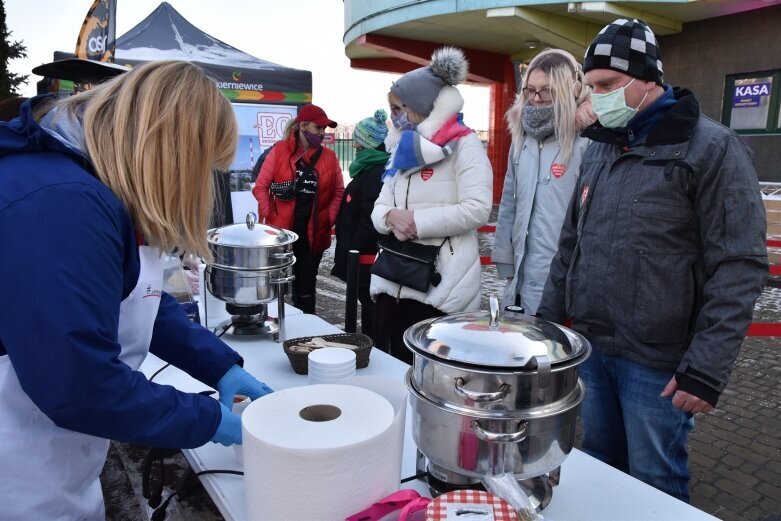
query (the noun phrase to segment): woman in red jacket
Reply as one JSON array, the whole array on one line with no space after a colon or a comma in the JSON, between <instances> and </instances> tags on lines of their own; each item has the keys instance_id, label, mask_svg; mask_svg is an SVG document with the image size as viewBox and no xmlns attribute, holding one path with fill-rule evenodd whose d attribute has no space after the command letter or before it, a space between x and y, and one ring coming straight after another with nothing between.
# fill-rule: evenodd
<instances>
[{"instance_id":1,"label":"woman in red jacket","mask_svg":"<svg viewBox=\"0 0 781 521\"><path fill-rule=\"evenodd\" d=\"M260 218L267 224L292 231L300 235L293 248L296 262L292 269L295 276L293 284L293 304L306 313L315 314L315 295L316 279L323 252L330 247L331 239L331 229L336 220L344 188L344 184L340 165L335 153L321 145L326 127L336 128L336 122L330 119L320 107L310 104L301 108L296 118L288 123L282 140L275 145L262 167L252 191L258 201Z\"/></svg>"}]
</instances>

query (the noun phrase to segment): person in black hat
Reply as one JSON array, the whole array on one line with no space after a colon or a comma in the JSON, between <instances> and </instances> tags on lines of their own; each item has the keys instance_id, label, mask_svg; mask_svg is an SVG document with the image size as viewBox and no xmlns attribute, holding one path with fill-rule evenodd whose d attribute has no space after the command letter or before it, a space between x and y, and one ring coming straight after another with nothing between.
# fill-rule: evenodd
<instances>
[{"instance_id":1,"label":"person in black hat","mask_svg":"<svg viewBox=\"0 0 781 521\"><path fill-rule=\"evenodd\" d=\"M702 115L693 92L664 83L660 49L650 26L639 20L619 19L605 27L587 48L583 68L598 121L581 134L593 141L583 156L579 180L562 229L559 244L538 311L539 317L561 323L571 317L573 328L587 337L594 350L580 368L587 390L581 411L584 429L584 451L683 501L689 501L687 440L695 414L711 412L722 393L750 323L754 302L761 293L768 274L765 215L750 151L733 131Z\"/></svg>"}]
</instances>

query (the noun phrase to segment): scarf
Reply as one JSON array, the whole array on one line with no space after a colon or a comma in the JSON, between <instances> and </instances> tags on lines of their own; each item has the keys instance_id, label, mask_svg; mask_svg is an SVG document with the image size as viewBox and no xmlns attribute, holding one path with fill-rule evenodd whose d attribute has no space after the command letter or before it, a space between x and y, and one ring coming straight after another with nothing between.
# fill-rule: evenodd
<instances>
[{"instance_id":1,"label":"scarf","mask_svg":"<svg viewBox=\"0 0 781 521\"><path fill-rule=\"evenodd\" d=\"M650 130L663 115L672 107L676 105L677 101L673 93L673 88L669 85L665 85L665 92L650 105L645 109L639 113L627 124L627 128L631 129L634 137L629 140L629 145L632 146L644 139Z\"/></svg>"},{"instance_id":2,"label":"scarf","mask_svg":"<svg viewBox=\"0 0 781 521\"><path fill-rule=\"evenodd\" d=\"M522 119L522 123L525 133L538 141L542 141L554 132L554 109L552 104L547 106L538 106L527 104L523 108Z\"/></svg>"},{"instance_id":3,"label":"scarf","mask_svg":"<svg viewBox=\"0 0 781 521\"><path fill-rule=\"evenodd\" d=\"M357 151L354 158L349 166L349 174L350 178L354 178L360 173L380 164L387 164L390 154L387 152L375 149L364 148Z\"/></svg>"},{"instance_id":4,"label":"scarf","mask_svg":"<svg viewBox=\"0 0 781 521\"><path fill-rule=\"evenodd\" d=\"M460 113L451 117L430 140L413 130L403 131L397 146L392 153L382 177L384 182L391 180L401 171L406 175L416 172L427 166L436 164L452 154L459 138L474 132L463 124L462 115Z\"/></svg>"}]
</instances>

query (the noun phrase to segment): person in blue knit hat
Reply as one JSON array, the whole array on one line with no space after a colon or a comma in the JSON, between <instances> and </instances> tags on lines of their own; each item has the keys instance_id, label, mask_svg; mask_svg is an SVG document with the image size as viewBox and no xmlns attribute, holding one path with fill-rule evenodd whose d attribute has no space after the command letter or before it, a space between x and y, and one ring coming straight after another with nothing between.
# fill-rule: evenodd
<instances>
[{"instance_id":1,"label":"person in blue knit hat","mask_svg":"<svg viewBox=\"0 0 781 521\"><path fill-rule=\"evenodd\" d=\"M346 185L336 224L336 245L332 275L347 281L348 250L358 250L361 254L373 258L377 251L377 242L381 236L376 230L371 220L371 215L375 202L382 188L381 177L390 156L385 150L384 141L388 133L387 119L388 115L384 109L377 109L372 117L364 118L356 124L353 136L353 145L356 150L355 157L349 167L350 182ZM362 264L359 270L358 298L361 304L361 332L374 338L374 303L369 295L370 275L370 265Z\"/></svg>"}]
</instances>

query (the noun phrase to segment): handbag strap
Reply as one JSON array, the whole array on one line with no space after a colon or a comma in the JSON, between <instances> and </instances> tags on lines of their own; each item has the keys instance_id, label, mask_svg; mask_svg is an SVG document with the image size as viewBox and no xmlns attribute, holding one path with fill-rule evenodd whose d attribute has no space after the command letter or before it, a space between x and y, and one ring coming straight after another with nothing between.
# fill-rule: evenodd
<instances>
[{"instance_id":1,"label":"handbag strap","mask_svg":"<svg viewBox=\"0 0 781 521\"><path fill-rule=\"evenodd\" d=\"M309 175L313 171L316 164L319 159L323 149L323 147L319 146L315 153L311 156L310 161L302 166L302 170L305 170Z\"/></svg>"}]
</instances>

